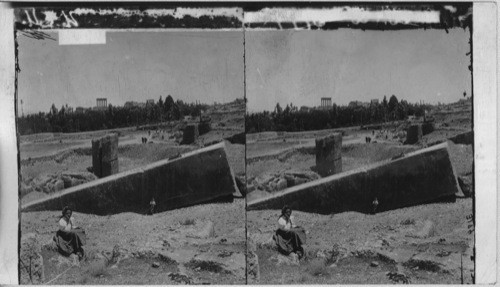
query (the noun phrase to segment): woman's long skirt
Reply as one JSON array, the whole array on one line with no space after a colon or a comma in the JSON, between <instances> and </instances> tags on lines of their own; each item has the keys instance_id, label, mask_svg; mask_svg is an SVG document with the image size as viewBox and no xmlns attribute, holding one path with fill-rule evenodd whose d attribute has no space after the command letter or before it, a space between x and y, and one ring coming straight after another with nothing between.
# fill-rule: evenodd
<instances>
[{"instance_id":1,"label":"woman's long skirt","mask_svg":"<svg viewBox=\"0 0 500 287\"><path fill-rule=\"evenodd\" d=\"M306 236L304 228L293 228L289 230L284 230L278 229L274 237L278 247L278 249L282 254L288 255L293 252L299 251L303 252L302 245L306 243Z\"/></svg>"},{"instance_id":2,"label":"woman's long skirt","mask_svg":"<svg viewBox=\"0 0 500 287\"><path fill-rule=\"evenodd\" d=\"M55 234L54 240L58 247L59 252L64 255L68 256L74 253L83 252L82 246L85 245L86 238L85 231L79 228L75 228L70 232L65 232L60 230Z\"/></svg>"}]
</instances>

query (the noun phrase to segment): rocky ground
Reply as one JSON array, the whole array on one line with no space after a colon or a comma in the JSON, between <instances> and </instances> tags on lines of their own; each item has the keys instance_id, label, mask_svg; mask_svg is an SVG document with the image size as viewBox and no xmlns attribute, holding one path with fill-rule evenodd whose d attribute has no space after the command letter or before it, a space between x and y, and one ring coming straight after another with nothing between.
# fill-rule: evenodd
<instances>
[{"instance_id":1,"label":"rocky ground","mask_svg":"<svg viewBox=\"0 0 500 287\"><path fill-rule=\"evenodd\" d=\"M350 212L328 215L324 215L295 211L296 222L307 230L306 257L299 261L293 256L279 255L272 238L281 210L247 211L248 261L247 269L249 282L257 284L372 284L410 283L423 284L471 283L474 265L471 259L474 243L472 219L472 202L473 146L469 143L456 143L447 139L471 130L471 103L434 107L428 117L434 119L435 130L424 136L416 145L404 145L406 127L412 123L404 122L394 123L376 131L365 130L360 127L327 131L343 133L342 161L343 171L349 170L386 160L447 140L450 157L461 188L455 202L435 203L394 210L372 215ZM314 137L324 136L324 131L310 131L301 133L267 133L247 135L247 184L248 189L247 200L254 200L304 182L315 180L320 176L314 173L315 160ZM368 144L363 141L368 136L372 137L372 142Z\"/></svg>"},{"instance_id":2,"label":"rocky ground","mask_svg":"<svg viewBox=\"0 0 500 287\"><path fill-rule=\"evenodd\" d=\"M225 142L229 163L236 175L245 175L245 147L243 143L233 142L230 137L244 132L244 102L236 101L228 104L213 106L206 113L211 119L212 130L201 136L195 143L188 145L179 145L183 133L178 129L186 123L182 122L173 122L168 124L168 128L159 129L155 126L137 128L124 128L113 130L63 134L64 133L49 133L21 136L20 141L21 172L20 195L22 204L41 198L64 189L97 179L88 169L92 166L92 159L91 140L111 132L118 133L119 137L118 155L120 172L126 171L210 145L221 141ZM147 144L141 144L142 137L149 139ZM175 135L180 132L180 136Z\"/></svg>"},{"instance_id":3,"label":"rocky ground","mask_svg":"<svg viewBox=\"0 0 500 287\"><path fill-rule=\"evenodd\" d=\"M472 199L459 199L454 203L438 203L405 208L372 215L350 212L327 216L296 211L293 212L297 224L305 228L307 232L306 257L300 261L279 254L272 239L272 235L276 227L280 210L251 211L247 212L247 229L251 244L249 251L257 254L258 264L253 264L249 270L249 280L257 284L386 284L409 282L413 284L460 284L462 276L465 283L471 283L474 267L472 259L473 235L469 233L467 216L472 213ZM259 272L252 272L256 267Z\"/></svg>"},{"instance_id":4,"label":"rocky ground","mask_svg":"<svg viewBox=\"0 0 500 287\"><path fill-rule=\"evenodd\" d=\"M35 212L23 213L21 219L21 233L23 239L34 235L41 246L44 269L43 279L39 279L38 283L65 284L178 284L186 283L197 284L245 284L245 224L244 199L237 199L232 203L217 203L194 206L160 213L149 216L132 213L124 213L108 216L74 213L76 224L86 230L87 242L85 247L86 257L83 261L58 255L52 240L56 230L59 212ZM23 283L29 283L27 276Z\"/></svg>"},{"instance_id":5,"label":"rocky ground","mask_svg":"<svg viewBox=\"0 0 500 287\"><path fill-rule=\"evenodd\" d=\"M233 202L208 203L160 213L149 216L133 213L123 213L107 216L75 213L76 224L85 229L87 235L86 256L81 262L77 258L60 256L51 240L56 231L59 212L21 212L21 264L33 267L30 278L28 268L21 267L21 283L72 284L228 284L242 284L246 283L245 268L246 239L245 234L245 202L243 198L235 198ZM22 204L41 198L69 187L97 179L86 169L92 165L90 143L92 138L104 135L110 131L71 134L44 134L22 137L20 149L21 163L21 178L20 195ZM165 133L132 128L119 129L120 141L118 153L120 171L125 171L225 140L229 164L235 175L241 177L245 171L245 145L233 141L232 136L242 133L244 129L244 102L235 102L211 108L208 113L212 116L212 131L200 137L198 141L190 145L180 145L176 127ZM141 144L141 137L148 137L148 144Z\"/></svg>"}]
</instances>

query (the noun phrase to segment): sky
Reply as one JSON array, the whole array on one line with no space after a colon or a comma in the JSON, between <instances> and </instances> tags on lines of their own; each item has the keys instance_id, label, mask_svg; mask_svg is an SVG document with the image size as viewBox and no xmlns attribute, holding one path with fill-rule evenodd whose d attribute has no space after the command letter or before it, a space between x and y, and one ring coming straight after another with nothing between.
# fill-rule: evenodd
<instances>
[{"instance_id":1,"label":"sky","mask_svg":"<svg viewBox=\"0 0 500 287\"><path fill-rule=\"evenodd\" d=\"M186 102L219 103L229 102L244 97L243 33L236 31L208 31L130 32L106 32L106 44L88 45L59 45L57 32L48 33L57 40L35 40L22 35L19 36L19 63L21 71L19 75L18 94L20 112L29 113L48 112L53 102L59 108L66 104L73 107L91 107L96 105L96 98L107 98L108 104L119 106L128 101L144 102L148 99L158 100L162 96L171 95L175 100L180 99Z\"/></svg>"},{"instance_id":2,"label":"sky","mask_svg":"<svg viewBox=\"0 0 500 287\"><path fill-rule=\"evenodd\" d=\"M469 31L457 28L447 33L443 30L428 29L389 31L346 29L327 31L247 31L245 36L247 109L250 113L265 110L272 111L278 102L282 107L291 102L296 106L320 106L320 97L331 97L334 104L345 105L354 100L367 102L374 98L381 101L386 94L388 99L393 93L399 100L404 99L412 103L423 101L431 104L455 102L462 98L464 90L470 97L471 91L471 75L468 69L470 57L465 55L470 49L469 42Z\"/></svg>"}]
</instances>

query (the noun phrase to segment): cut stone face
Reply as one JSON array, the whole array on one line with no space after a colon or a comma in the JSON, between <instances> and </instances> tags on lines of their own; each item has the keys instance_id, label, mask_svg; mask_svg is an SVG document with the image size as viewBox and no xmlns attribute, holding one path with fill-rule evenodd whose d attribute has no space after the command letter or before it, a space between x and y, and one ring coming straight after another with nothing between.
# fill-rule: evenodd
<instances>
[{"instance_id":1,"label":"cut stone face","mask_svg":"<svg viewBox=\"0 0 500 287\"><path fill-rule=\"evenodd\" d=\"M316 156L316 168L319 174L323 177L342 172L342 156L341 152L342 148L342 135L339 133L334 133L334 134L321 138L316 139L316 150L315 148Z\"/></svg>"},{"instance_id":2,"label":"cut stone face","mask_svg":"<svg viewBox=\"0 0 500 287\"><path fill-rule=\"evenodd\" d=\"M92 157L93 171L95 175L101 178L114 174L119 173L118 160L118 134L110 134L98 139L92 141Z\"/></svg>"},{"instance_id":3,"label":"cut stone face","mask_svg":"<svg viewBox=\"0 0 500 287\"><path fill-rule=\"evenodd\" d=\"M22 207L22 211L60 210L67 205L77 212L99 214L112 214L122 212L145 212L149 207L150 200L154 197L156 203L155 212L159 212L205 202L219 198L232 198L233 193L237 191L235 180L226 155L224 142L185 154L178 158L171 160L167 159L132 170L117 174L67 189L60 193L27 204Z\"/></svg>"},{"instance_id":4,"label":"cut stone face","mask_svg":"<svg viewBox=\"0 0 500 287\"><path fill-rule=\"evenodd\" d=\"M193 124L191 125L187 125L184 130L183 134L183 138L182 143L185 144L189 144L193 143L198 139L199 133L199 129L198 124Z\"/></svg>"},{"instance_id":5,"label":"cut stone face","mask_svg":"<svg viewBox=\"0 0 500 287\"><path fill-rule=\"evenodd\" d=\"M422 130L422 125L413 125L408 128L407 135L406 144L415 144L421 140L422 138L423 133Z\"/></svg>"},{"instance_id":6,"label":"cut stone face","mask_svg":"<svg viewBox=\"0 0 500 287\"><path fill-rule=\"evenodd\" d=\"M408 154L404 157L337 174L278 192L267 197L257 199L247 202L247 210L274 209L280 209L286 204L294 210L324 214L337 213L347 211L355 211L367 213L372 212L372 203L376 197L378 202L377 212L426 203L446 198L454 199L458 189L458 183L450 159L447 147L447 142Z\"/></svg>"}]
</instances>

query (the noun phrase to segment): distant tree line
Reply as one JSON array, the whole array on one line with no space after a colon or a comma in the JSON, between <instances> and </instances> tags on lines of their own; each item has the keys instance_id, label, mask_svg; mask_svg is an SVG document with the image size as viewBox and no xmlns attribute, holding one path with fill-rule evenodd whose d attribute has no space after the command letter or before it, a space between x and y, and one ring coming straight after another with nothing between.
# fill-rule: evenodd
<instances>
[{"instance_id":1,"label":"distant tree line","mask_svg":"<svg viewBox=\"0 0 500 287\"><path fill-rule=\"evenodd\" d=\"M399 101L395 95L391 95L388 102L385 95L382 102L370 103L368 106L364 105L358 105L338 106L335 104L331 107L327 109L322 109L300 110L292 104L290 104L283 108L278 103L273 111L266 111L255 113L247 113L246 118L246 133L252 133L270 131L286 131L290 132L299 131L317 130L351 126L381 123L389 121L405 119L409 115L424 116L424 107L417 104L411 104L404 100Z\"/></svg>"},{"instance_id":2,"label":"distant tree line","mask_svg":"<svg viewBox=\"0 0 500 287\"><path fill-rule=\"evenodd\" d=\"M175 101L169 94L164 101L161 96L157 102L143 106L138 105L127 107L117 107L110 105L106 108L101 110L91 109L86 109L82 112L69 112L68 106L63 106L58 110L53 103L48 113L40 112L37 114L31 114L18 118L18 130L21 135L46 132L79 132L100 130L142 125L182 119L185 115L199 116L202 109L206 109L208 106L203 104L185 103L181 100Z\"/></svg>"}]
</instances>

